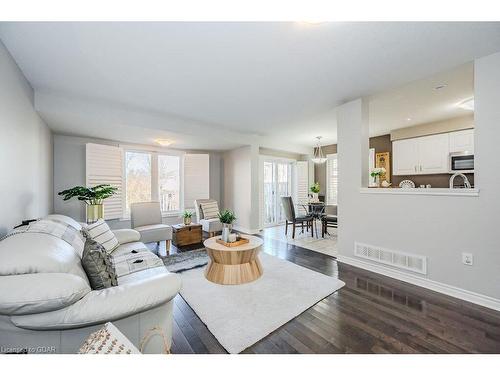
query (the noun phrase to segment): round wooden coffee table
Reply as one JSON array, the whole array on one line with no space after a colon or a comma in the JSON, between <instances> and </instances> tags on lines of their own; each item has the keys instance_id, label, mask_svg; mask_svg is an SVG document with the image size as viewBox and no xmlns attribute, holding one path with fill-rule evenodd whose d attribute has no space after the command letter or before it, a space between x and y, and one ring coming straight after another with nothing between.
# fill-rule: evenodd
<instances>
[{"instance_id":1,"label":"round wooden coffee table","mask_svg":"<svg viewBox=\"0 0 500 375\"><path fill-rule=\"evenodd\" d=\"M263 273L262 266L258 257L258 253L263 243L262 239L256 236L242 235L242 237L249 239L250 242L239 246L231 247L227 247L215 241L219 236L210 238L204 241L204 245L209 256L210 260L205 270L205 275L206 279L217 284L228 285L236 285L251 282L259 278Z\"/></svg>"}]
</instances>

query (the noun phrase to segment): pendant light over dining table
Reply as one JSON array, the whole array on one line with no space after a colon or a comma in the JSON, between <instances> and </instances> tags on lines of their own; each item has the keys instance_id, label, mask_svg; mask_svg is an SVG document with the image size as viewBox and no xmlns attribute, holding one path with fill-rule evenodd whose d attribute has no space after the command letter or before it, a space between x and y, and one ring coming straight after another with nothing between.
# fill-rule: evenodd
<instances>
[{"instance_id":1,"label":"pendant light over dining table","mask_svg":"<svg viewBox=\"0 0 500 375\"><path fill-rule=\"evenodd\" d=\"M317 136L317 144L314 150L314 153L313 158L311 158L312 161L317 164L321 164L326 162L327 160L327 158L325 156L321 147L321 136Z\"/></svg>"}]
</instances>

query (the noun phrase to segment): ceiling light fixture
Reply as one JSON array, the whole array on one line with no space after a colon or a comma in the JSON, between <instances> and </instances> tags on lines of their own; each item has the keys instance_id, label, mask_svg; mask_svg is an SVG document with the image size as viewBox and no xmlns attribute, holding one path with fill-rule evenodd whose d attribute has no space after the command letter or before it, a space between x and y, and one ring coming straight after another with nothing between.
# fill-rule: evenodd
<instances>
[{"instance_id":1,"label":"ceiling light fixture","mask_svg":"<svg viewBox=\"0 0 500 375\"><path fill-rule=\"evenodd\" d=\"M325 163L327 159L324 154L321 147L321 136L317 136L316 138L317 140L317 144L314 150L314 154L312 159L311 159L314 163L319 164Z\"/></svg>"},{"instance_id":2,"label":"ceiling light fixture","mask_svg":"<svg viewBox=\"0 0 500 375\"><path fill-rule=\"evenodd\" d=\"M413 119L409 117L405 120L410 121Z\"/></svg>"},{"instance_id":3,"label":"ceiling light fixture","mask_svg":"<svg viewBox=\"0 0 500 375\"><path fill-rule=\"evenodd\" d=\"M155 139L155 142L164 147L166 147L170 146L173 142L172 140L166 139Z\"/></svg>"},{"instance_id":4,"label":"ceiling light fixture","mask_svg":"<svg viewBox=\"0 0 500 375\"><path fill-rule=\"evenodd\" d=\"M458 107L463 109L465 110L474 111L474 97L467 99L457 104Z\"/></svg>"}]
</instances>

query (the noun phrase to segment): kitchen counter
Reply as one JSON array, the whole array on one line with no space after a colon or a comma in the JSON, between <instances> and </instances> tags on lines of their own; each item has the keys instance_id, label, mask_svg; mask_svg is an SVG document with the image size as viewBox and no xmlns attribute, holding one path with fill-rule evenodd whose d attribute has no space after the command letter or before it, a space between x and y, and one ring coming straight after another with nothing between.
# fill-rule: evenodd
<instances>
[{"instance_id":1,"label":"kitchen counter","mask_svg":"<svg viewBox=\"0 0 500 375\"><path fill-rule=\"evenodd\" d=\"M366 188L362 187L364 188L360 188L360 193L365 194L378 194L401 195L413 195L456 196L460 196L475 197L479 196L479 189L475 188L457 188L453 189L445 188L422 188L404 189L396 187L388 188Z\"/></svg>"}]
</instances>

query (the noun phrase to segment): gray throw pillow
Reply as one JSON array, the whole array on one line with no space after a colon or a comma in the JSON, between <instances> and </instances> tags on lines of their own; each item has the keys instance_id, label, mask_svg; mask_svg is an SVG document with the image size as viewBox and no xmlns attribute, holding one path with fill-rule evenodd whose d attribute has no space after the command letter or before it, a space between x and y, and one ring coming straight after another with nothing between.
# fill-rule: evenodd
<instances>
[{"instance_id":1,"label":"gray throw pillow","mask_svg":"<svg viewBox=\"0 0 500 375\"><path fill-rule=\"evenodd\" d=\"M110 256L102 245L93 239L87 238L85 242L82 258L82 265L86 273L90 283L91 288L95 290L103 289L118 285L115 269Z\"/></svg>"}]
</instances>

